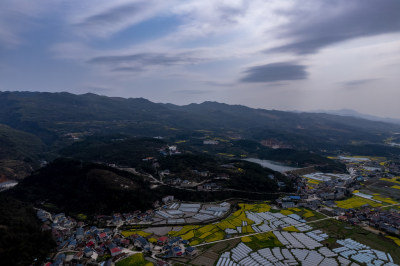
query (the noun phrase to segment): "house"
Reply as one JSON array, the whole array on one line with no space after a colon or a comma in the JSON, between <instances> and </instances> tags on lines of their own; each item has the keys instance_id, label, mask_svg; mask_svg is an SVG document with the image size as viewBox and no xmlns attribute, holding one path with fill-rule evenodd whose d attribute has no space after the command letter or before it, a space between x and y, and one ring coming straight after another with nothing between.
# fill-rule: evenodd
<instances>
[{"instance_id":1,"label":"house","mask_svg":"<svg viewBox=\"0 0 400 266\"><path fill-rule=\"evenodd\" d=\"M77 228L76 233L76 239L78 240L82 240L84 236L84 231L82 227L78 227L80 228Z\"/></svg>"},{"instance_id":2,"label":"house","mask_svg":"<svg viewBox=\"0 0 400 266\"><path fill-rule=\"evenodd\" d=\"M57 265L57 266L61 265L59 266L63 265L64 260L66 259L66 255L62 253L58 255L53 263L53 265Z\"/></svg>"},{"instance_id":3,"label":"house","mask_svg":"<svg viewBox=\"0 0 400 266\"><path fill-rule=\"evenodd\" d=\"M162 199L163 202L166 203L167 203L174 200L174 196L172 195L168 195L170 196L167 196L163 198Z\"/></svg>"},{"instance_id":4,"label":"house","mask_svg":"<svg viewBox=\"0 0 400 266\"><path fill-rule=\"evenodd\" d=\"M321 196L319 197L325 200L334 200L335 198L335 194L333 193L322 193L318 196Z\"/></svg>"},{"instance_id":5,"label":"house","mask_svg":"<svg viewBox=\"0 0 400 266\"><path fill-rule=\"evenodd\" d=\"M122 239L121 241L120 239L120 244L125 247L129 247L130 241L129 239Z\"/></svg>"},{"instance_id":6,"label":"house","mask_svg":"<svg viewBox=\"0 0 400 266\"><path fill-rule=\"evenodd\" d=\"M298 201L302 198L298 195L291 195L289 196L288 196L290 200L294 201Z\"/></svg>"},{"instance_id":7,"label":"house","mask_svg":"<svg viewBox=\"0 0 400 266\"><path fill-rule=\"evenodd\" d=\"M189 246L187 247L186 247L185 251L187 255L193 256L197 254L197 249L194 248L190 246Z\"/></svg>"},{"instance_id":8,"label":"house","mask_svg":"<svg viewBox=\"0 0 400 266\"><path fill-rule=\"evenodd\" d=\"M85 257L91 257L93 253L93 250L91 248L87 247L83 250Z\"/></svg>"},{"instance_id":9,"label":"house","mask_svg":"<svg viewBox=\"0 0 400 266\"><path fill-rule=\"evenodd\" d=\"M177 246L178 247L175 247L172 249L174 257L175 256L182 256L183 254L181 247Z\"/></svg>"},{"instance_id":10,"label":"house","mask_svg":"<svg viewBox=\"0 0 400 266\"><path fill-rule=\"evenodd\" d=\"M110 252L112 257L114 257L122 253L122 250L120 248L116 247L112 248L111 247Z\"/></svg>"},{"instance_id":11,"label":"house","mask_svg":"<svg viewBox=\"0 0 400 266\"><path fill-rule=\"evenodd\" d=\"M108 237L108 236L106 232L101 232L99 235L98 233L98 237L100 241L105 241Z\"/></svg>"},{"instance_id":12,"label":"house","mask_svg":"<svg viewBox=\"0 0 400 266\"><path fill-rule=\"evenodd\" d=\"M182 239L181 237L176 237L171 239L170 239L168 243L168 246L175 246L179 245L179 244Z\"/></svg>"},{"instance_id":13,"label":"house","mask_svg":"<svg viewBox=\"0 0 400 266\"><path fill-rule=\"evenodd\" d=\"M74 249L76 247L77 243L75 239L72 239L68 244L68 249Z\"/></svg>"},{"instance_id":14,"label":"house","mask_svg":"<svg viewBox=\"0 0 400 266\"><path fill-rule=\"evenodd\" d=\"M91 239L92 240L89 240L86 244L87 247L94 247L95 245L95 240Z\"/></svg>"},{"instance_id":15,"label":"house","mask_svg":"<svg viewBox=\"0 0 400 266\"><path fill-rule=\"evenodd\" d=\"M158 237L157 244L161 246L162 246L166 244L168 240L168 237L167 236L163 236L159 238Z\"/></svg>"},{"instance_id":16,"label":"house","mask_svg":"<svg viewBox=\"0 0 400 266\"><path fill-rule=\"evenodd\" d=\"M215 140L204 140L203 143L205 145L218 145L219 143L219 141Z\"/></svg>"},{"instance_id":17,"label":"house","mask_svg":"<svg viewBox=\"0 0 400 266\"><path fill-rule=\"evenodd\" d=\"M282 202L281 205L283 209L290 208L291 208L295 207L295 203L290 201L291 202Z\"/></svg>"},{"instance_id":18,"label":"house","mask_svg":"<svg viewBox=\"0 0 400 266\"><path fill-rule=\"evenodd\" d=\"M134 240L134 245L137 247L141 248L145 250L150 250L150 245L148 241L144 238L140 236L138 237Z\"/></svg>"},{"instance_id":19,"label":"house","mask_svg":"<svg viewBox=\"0 0 400 266\"><path fill-rule=\"evenodd\" d=\"M80 260L83 256L83 252L81 251L79 251L79 252L75 254L73 259L76 260Z\"/></svg>"},{"instance_id":20,"label":"house","mask_svg":"<svg viewBox=\"0 0 400 266\"><path fill-rule=\"evenodd\" d=\"M99 255L95 252L94 251L91 257L91 259L94 259L92 260L96 261Z\"/></svg>"}]
</instances>

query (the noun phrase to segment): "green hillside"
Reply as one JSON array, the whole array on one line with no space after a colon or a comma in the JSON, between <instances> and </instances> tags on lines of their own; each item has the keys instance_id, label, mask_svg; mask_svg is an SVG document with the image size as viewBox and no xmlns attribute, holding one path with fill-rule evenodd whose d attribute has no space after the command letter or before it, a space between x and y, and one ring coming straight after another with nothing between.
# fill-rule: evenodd
<instances>
[{"instance_id":1,"label":"green hillside","mask_svg":"<svg viewBox=\"0 0 400 266\"><path fill-rule=\"evenodd\" d=\"M0 178L4 179L15 178L20 178L30 174L31 170L39 166L40 155L44 152L45 146L37 136L21 131L13 129L8 126L0 124Z\"/></svg>"}]
</instances>

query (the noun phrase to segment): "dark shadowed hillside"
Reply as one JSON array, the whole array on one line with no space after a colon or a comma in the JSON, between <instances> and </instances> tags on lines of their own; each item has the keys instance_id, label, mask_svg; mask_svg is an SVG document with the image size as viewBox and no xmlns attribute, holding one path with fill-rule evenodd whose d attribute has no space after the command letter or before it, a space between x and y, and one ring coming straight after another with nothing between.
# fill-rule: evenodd
<instances>
[{"instance_id":1,"label":"dark shadowed hillside","mask_svg":"<svg viewBox=\"0 0 400 266\"><path fill-rule=\"evenodd\" d=\"M29 175L31 171L39 166L40 155L44 152L45 146L40 139L36 136L22 131L16 130L5 125L0 125L0 179L20 178Z\"/></svg>"},{"instance_id":2,"label":"dark shadowed hillside","mask_svg":"<svg viewBox=\"0 0 400 266\"><path fill-rule=\"evenodd\" d=\"M36 260L37 265L47 257L50 250L56 246L49 232L42 232L40 228L41 224L39 220L37 219L35 210L32 208L31 204L24 203L7 196L0 194L0 261L2 265L34 265Z\"/></svg>"},{"instance_id":3,"label":"dark shadowed hillside","mask_svg":"<svg viewBox=\"0 0 400 266\"><path fill-rule=\"evenodd\" d=\"M120 171L104 166L65 159L58 159L25 179L14 188L6 192L10 195L25 202L40 203L51 208L53 206L55 211L63 211L76 214L81 212L90 214L99 213L110 213L116 211L130 211L138 209L146 209L151 207L152 202L158 199L156 194L150 190L149 185L142 178L129 173Z\"/></svg>"}]
</instances>

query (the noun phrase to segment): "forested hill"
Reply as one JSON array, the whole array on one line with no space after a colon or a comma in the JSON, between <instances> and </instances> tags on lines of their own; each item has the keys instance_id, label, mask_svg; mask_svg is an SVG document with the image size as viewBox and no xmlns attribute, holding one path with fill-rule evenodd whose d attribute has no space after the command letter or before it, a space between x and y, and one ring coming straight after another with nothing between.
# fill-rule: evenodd
<instances>
[{"instance_id":1,"label":"forested hill","mask_svg":"<svg viewBox=\"0 0 400 266\"><path fill-rule=\"evenodd\" d=\"M184 106L154 103L142 98L130 99L101 96L93 94L76 95L68 93L10 92L1 92L0 97L0 122L10 126L39 136L45 143L52 143L65 133L88 131L92 133L123 133L142 136L173 135L191 132L198 130L207 130L218 131L223 134L228 132L236 134L242 138L261 140L275 138L300 148L305 148L309 145L329 149L356 142L380 144L394 132L400 132L400 126L392 124L367 120L358 118L314 113L296 113L271 110L255 109L238 105L230 105L213 102L205 102L201 104L191 104Z\"/></svg>"},{"instance_id":2,"label":"forested hill","mask_svg":"<svg viewBox=\"0 0 400 266\"><path fill-rule=\"evenodd\" d=\"M45 150L45 146L39 137L29 133L14 129L8 126L0 124L0 182L10 179L17 179L27 175L35 168L39 166L40 156Z\"/></svg>"}]
</instances>

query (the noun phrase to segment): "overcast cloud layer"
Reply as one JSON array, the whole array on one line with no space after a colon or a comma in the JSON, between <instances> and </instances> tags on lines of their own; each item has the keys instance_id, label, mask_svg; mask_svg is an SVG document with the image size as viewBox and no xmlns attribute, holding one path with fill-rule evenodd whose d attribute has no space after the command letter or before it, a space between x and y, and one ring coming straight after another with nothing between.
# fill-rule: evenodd
<instances>
[{"instance_id":1,"label":"overcast cloud layer","mask_svg":"<svg viewBox=\"0 0 400 266\"><path fill-rule=\"evenodd\" d=\"M92 92L109 96L144 97L157 102L169 102L180 104L210 100L270 109L293 110L337 109L347 108L376 115L400 118L400 74L400 0L332 0L328 1L310 0L233 0L215 1L209 0L167 1L145 0L88 0L84 1L72 0L2 0L0 6L0 90L57 91L69 91L75 93Z\"/></svg>"}]
</instances>

